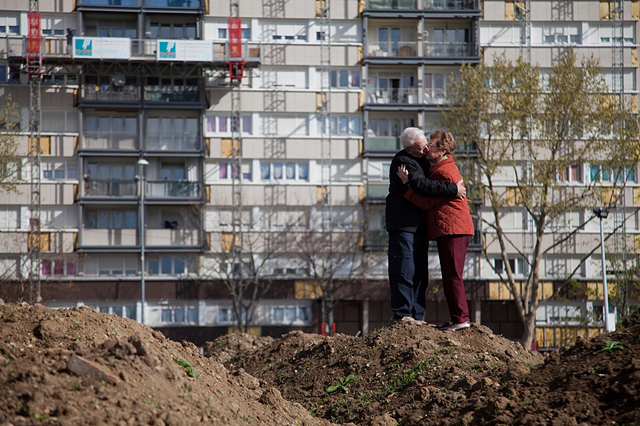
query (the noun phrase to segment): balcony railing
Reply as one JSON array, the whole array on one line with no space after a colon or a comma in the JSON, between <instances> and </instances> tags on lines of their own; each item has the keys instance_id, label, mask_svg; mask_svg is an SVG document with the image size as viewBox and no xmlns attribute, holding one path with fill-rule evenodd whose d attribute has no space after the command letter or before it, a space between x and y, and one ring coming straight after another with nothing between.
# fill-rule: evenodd
<instances>
[{"instance_id":1,"label":"balcony railing","mask_svg":"<svg viewBox=\"0 0 640 426\"><path fill-rule=\"evenodd\" d=\"M138 186L136 180L102 179L87 179L85 182L85 195L90 197L95 196L122 197L137 196L138 191L137 188Z\"/></svg>"},{"instance_id":2,"label":"balcony railing","mask_svg":"<svg viewBox=\"0 0 640 426\"><path fill-rule=\"evenodd\" d=\"M138 87L132 85L128 85L116 88L110 85L88 85L83 87L81 94L81 98L86 101L111 102L135 102L140 100L140 92Z\"/></svg>"},{"instance_id":3,"label":"balcony railing","mask_svg":"<svg viewBox=\"0 0 640 426\"><path fill-rule=\"evenodd\" d=\"M138 133L120 132L110 132L86 131L84 134L83 143L84 149L109 150L138 150Z\"/></svg>"},{"instance_id":4,"label":"balcony railing","mask_svg":"<svg viewBox=\"0 0 640 426\"><path fill-rule=\"evenodd\" d=\"M145 92L145 100L149 102L191 102L191 103L200 101L200 92L199 87L189 86L170 86L166 87L154 86L147 86Z\"/></svg>"},{"instance_id":5,"label":"balcony railing","mask_svg":"<svg viewBox=\"0 0 640 426\"><path fill-rule=\"evenodd\" d=\"M402 149L401 141L399 137L381 137L373 136L366 139L365 151L370 152L374 151L387 152L396 152ZM388 190L388 186L384 189Z\"/></svg>"},{"instance_id":6,"label":"balcony railing","mask_svg":"<svg viewBox=\"0 0 640 426\"><path fill-rule=\"evenodd\" d=\"M366 195L368 199L372 199L381 200L385 199L389 192L389 183L369 183L367 186L367 191Z\"/></svg>"},{"instance_id":7,"label":"balcony railing","mask_svg":"<svg viewBox=\"0 0 640 426\"><path fill-rule=\"evenodd\" d=\"M401 42L378 42L378 44L369 47L369 56L378 57L415 57L419 56L417 48L417 41L403 41Z\"/></svg>"},{"instance_id":8,"label":"balcony railing","mask_svg":"<svg viewBox=\"0 0 640 426\"><path fill-rule=\"evenodd\" d=\"M134 7L139 7L142 5L149 7L174 8L187 9L197 9L201 7L201 0L77 0L77 6L112 6L117 7L121 6Z\"/></svg>"},{"instance_id":9,"label":"balcony railing","mask_svg":"<svg viewBox=\"0 0 640 426\"><path fill-rule=\"evenodd\" d=\"M168 247L193 246L199 245L199 238L200 232L196 229L147 229L145 235L145 245L150 246L164 246Z\"/></svg>"},{"instance_id":10,"label":"balcony railing","mask_svg":"<svg viewBox=\"0 0 640 426\"><path fill-rule=\"evenodd\" d=\"M181 181L170 181L167 180L163 181L148 181L146 187L146 195L150 197L181 197L194 198L200 196L200 186L199 182Z\"/></svg>"},{"instance_id":11,"label":"balcony railing","mask_svg":"<svg viewBox=\"0 0 640 426\"><path fill-rule=\"evenodd\" d=\"M381 89L371 89L367 88L367 103L372 104L418 104L418 95L417 88L403 88Z\"/></svg>"},{"instance_id":12,"label":"balcony railing","mask_svg":"<svg viewBox=\"0 0 640 426\"><path fill-rule=\"evenodd\" d=\"M373 10L439 10L450 11L473 10L478 10L477 0L367 0L366 8Z\"/></svg>"},{"instance_id":13,"label":"balcony railing","mask_svg":"<svg viewBox=\"0 0 640 426\"><path fill-rule=\"evenodd\" d=\"M405 10L418 10L419 0L367 0L366 8L376 10L400 9Z\"/></svg>"},{"instance_id":14,"label":"balcony railing","mask_svg":"<svg viewBox=\"0 0 640 426\"><path fill-rule=\"evenodd\" d=\"M365 249L373 250L374 249L382 249L388 247L388 232L385 230L367 230L365 234Z\"/></svg>"},{"instance_id":15,"label":"balcony railing","mask_svg":"<svg viewBox=\"0 0 640 426\"><path fill-rule=\"evenodd\" d=\"M425 56L428 57L462 57L477 56L477 47L474 43L460 42L426 42L424 48Z\"/></svg>"},{"instance_id":16,"label":"balcony railing","mask_svg":"<svg viewBox=\"0 0 640 426\"><path fill-rule=\"evenodd\" d=\"M148 150L163 151L197 151L200 147L199 138L197 134L192 134L187 133L178 135L174 134L155 136L147 136L146 149Z\"/></svg>"},{"instance_id":17,"label":"balcony railing","mask_svg":"<svg viewBox=\"0 0 640 426\"><path fill-rule=\"evenodd\" d=\"M103 246L107 247L122 246L138 246L138 234L137 229L85 229L82 230L81 246Z\"/></svg>"},{"instance_id":18,"label":"balcony railing","mask_svg":"<svg viewBox=\"0 0 640 426\"><path fill-rule=\"evenodd\" d=\"M448 103L448 101L446 93L446 89L440 88L424 88L424 103L431 104L443 104Z\"/></svg>"}]
</instances>

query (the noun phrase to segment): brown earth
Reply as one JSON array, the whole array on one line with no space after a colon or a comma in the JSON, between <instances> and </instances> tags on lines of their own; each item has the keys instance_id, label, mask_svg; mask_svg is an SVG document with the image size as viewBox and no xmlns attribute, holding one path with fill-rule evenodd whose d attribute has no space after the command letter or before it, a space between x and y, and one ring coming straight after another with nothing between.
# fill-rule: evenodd
<instances>
[{"instance_id":1,"label":"brown earth","mask_svg":"<svg viewBox=\"0 0 640 426\"><path fill-rule=\"evenodd\" d=\"M241 371L230 372L215 360L200 355L197 347L190 343L177 343L165 338L162 334L131 320L97 312L87 307L65 310L55 310L36 305L0 303L0 425L158 425L190 425L198 423L229 425L297 425L318 426L330 424L325 420L312 417L301 405L284 400L278 390ZM75 375L71 370L89 375ZM77 367L78 362L86 368Z\"/></svg>"},{"instance_id":2,"label":"brown earth","mask_svg":"<svg viewBox=\"0 0 640 426\"><path fill-rule=\"evenodd\" d=\"M589 425L593 424L640 425L640 311L618 323L618 332L578 341L576 345L544 356L523 350L519 344L495 335L483 325L457 332L442 332L423 324L404 322L378 330L365 337L339 335L328 337L294 331L278 339L229 334L207 344L203 357L191 343L177 343L134 321L96 312L88 308L54 310L38 305L0 304L0 426L45 424L188 425L199 423L242 425L329 425L329 421L347 425L397 426L452 424Z\"/></svg>"}]
</instances>

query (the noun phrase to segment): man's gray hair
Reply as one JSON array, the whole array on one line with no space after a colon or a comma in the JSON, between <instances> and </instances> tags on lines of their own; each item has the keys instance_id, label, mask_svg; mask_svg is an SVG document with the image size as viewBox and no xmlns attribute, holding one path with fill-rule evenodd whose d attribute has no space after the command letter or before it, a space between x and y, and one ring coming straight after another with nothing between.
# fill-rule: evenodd
<instances>
[{"instance_id":1,"label":"man's gray hair","mask_svg":"<svg viewBox=\"0 0 640 426\"><path fill-rule=\"evenodd\" d=\"M406 148L410 147L415 144L417 139L421 136L424 136L424 132L420 129L415 127L407 127L403 132L401 139L402 147Z\"/></svg>"}]
</instances>

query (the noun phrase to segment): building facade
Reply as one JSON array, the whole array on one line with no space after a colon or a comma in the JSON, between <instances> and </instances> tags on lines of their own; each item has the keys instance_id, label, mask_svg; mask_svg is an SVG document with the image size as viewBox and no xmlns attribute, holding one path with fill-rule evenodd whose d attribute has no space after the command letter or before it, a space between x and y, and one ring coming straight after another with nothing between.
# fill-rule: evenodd
<instances>
[{"instance_id":1,"label":"building facade","mask_svg":"<svg viewBox=\"0 0 640 426\"><path fill-rule=\"evenodd\" d=\"M312 261L327 255L326 249L307 244L325 229L323 216L328 204L334 247L341 246L330 279L336 303L333 314L337 332L355 334L383 326L391 316L388 292L384 208L391 157L401 148L398 137L404 127L438 128L440 108L447 106L447 83L463 63L472 65L503 51L514 60L522 51L524 29L517 2L468 0L345 0L295 2L251 0L238 2L243 69L236 102L233 98L230 61L230 2L199 0L40 0L42 42L40 219L42 303L56 308L86 304L102 311L142 321L176 339L188 338L200 344L230 330L235 322L228 281L239 270L258 274L271 285L254 310L253 333L279 335L293 328L319 333L323 319L317 283L325 279ZM531 2L526 48L545 73L567 47L600 57L605 77L613 86L612 47L615 43L609 2ZM24 283L28 270L30 203L29 130L25 127L18 137L22 162L20 191L0 196L2 283L7 300L34 297ZM510 338L519 338L523 328L507 292L495 273L498 251L482 254L483 230L478 221L465 268L473 319ZM17 1L5 2L0 10L0 91L15 100L25 123L29 122L31 91L25 61L29 29L27 4ZM597 310L602 300L586 297L547 304L539 313L538 340L545 346L559 346L576 334L580 309ZM638 1L624 1L622 90L636 105ZM627 204L628 232L638 231L635 164L629 171ZM550 257L544 278L550 283L561 278L580 254ZM431 299L429 321L447 321L448 315L441 291ZM600 281L597 255L580 272L579 279L595 284ZM231 259L233 236L241 231L243 260ZM523 232L526 220L510 211L513 233ZM577 185L591 177L586 163L573 173ZM436 250L428 257L434 281L439 277ZM513 267L525 276L525 262L514 254ZM234 205L234 192L241 181L242 206ZM326 6L330 11L329 22L318 19ZM573 221L581 222L589 212L576 212ZM582 232L597 235L595 224ZM320 112L329 99L329 115ZM322 58L330 53L330 67ZM474 155L464 148L459 155ZM505 188L516 184L505 179Z\"/></svg>"}]
</instances>

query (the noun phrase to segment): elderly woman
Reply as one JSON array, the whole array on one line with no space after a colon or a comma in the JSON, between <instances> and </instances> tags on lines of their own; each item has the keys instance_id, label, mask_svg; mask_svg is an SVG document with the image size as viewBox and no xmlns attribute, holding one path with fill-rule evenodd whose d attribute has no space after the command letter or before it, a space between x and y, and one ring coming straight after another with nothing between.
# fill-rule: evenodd
<instances>
[{"instance_id":1,"label":"elderly woman","mask_svg":"<svg viewBox=\"0 0 640 426\"><path fill-rule=\"evenodd\" d=\"M455 331L470 327L469 313L462 276L467 249L474 231L474 227L466 198L429 198L421 196L409 187L403 196L426 211L426 224L427 240L436 240L441 264L443 288L448 305L451 318L451 323L443 325L439 330L450 331ZM427 179L443 182L459 182L462 178L452 156L456 149L456 143L451 133L441 130L437 130L431 134L430 142L426 147L425 158L433 163ZM406 185L409 181L409 175L406 169L401 166L398 170L398 175Z\"/></svg>"}]
</instances>

